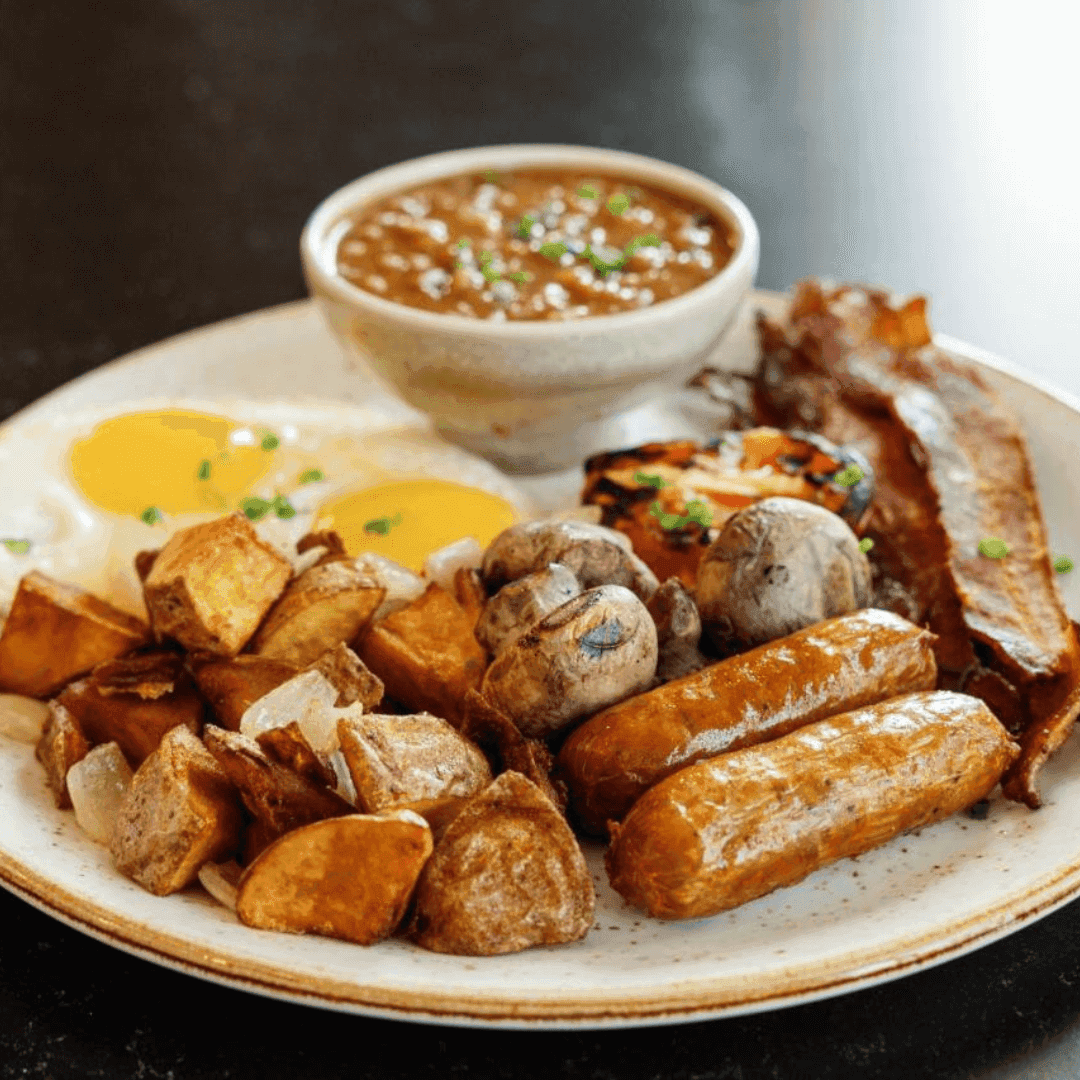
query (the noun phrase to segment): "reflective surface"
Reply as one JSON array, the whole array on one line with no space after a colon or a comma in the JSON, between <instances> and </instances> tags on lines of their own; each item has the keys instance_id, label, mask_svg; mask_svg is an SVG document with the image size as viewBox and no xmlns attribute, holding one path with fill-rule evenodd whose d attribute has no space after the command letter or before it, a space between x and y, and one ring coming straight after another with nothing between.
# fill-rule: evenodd
<instances>
[{"instance_id":1,"label":"reflective surface","mask_svg":"<svg viewBox=\"0 0 1080 1080\"><path fill-rule=\"evenodd\" d=\"M330 190L373 168L443 148L512 141L566 141L635 150L691 167L723 182L747 201L762 230L761 285L781 289L805 273L830 273L930 293L933 323L1080 394L1076 173L1074 44L1080 23L1075 5L977 0L571 2L567 0L493 5L477 0L350 4L334 0L102 0L90 9L53 0L28 5L0 0L0 417L96 364L178 331L303 295L295 242L308 211ZM1000 944L899 983L816 1005L744 1020L614 1035L489 1035L352 1020L204 986L114 953L3 894L0 908L0 1075L130 1075L335 1076L620 1077L971 1077L1014 1058L1073 1024L1080 1011L1080 913L1075 904ZM1064 1041L993 1076L1065 1076L1076 1039Z\"/></svg>"}]
</instances>

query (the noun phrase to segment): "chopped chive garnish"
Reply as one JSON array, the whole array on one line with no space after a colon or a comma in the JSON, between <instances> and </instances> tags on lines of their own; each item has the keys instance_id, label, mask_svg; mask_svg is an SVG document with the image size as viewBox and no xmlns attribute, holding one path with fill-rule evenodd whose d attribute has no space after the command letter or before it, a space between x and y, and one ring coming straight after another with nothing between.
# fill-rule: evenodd
<instances>
[{"instance_id":1,"label":"chopped chive garnish","mask_svg":"<svg viewBox=\"0 0 1080 1080\"><path fill-rule=\"evenodd\" d=\"M211 463L209 459L205 459L200 462L198 469L197 478L200 480L209 480L211 473Z\"/></svg>"},{"instance_id":2,"label":"chopped chive garnish","mask_svg":"<svg viewBox=\"0 0 1080 1080\"><path fill-rule=\"evenodd\" d=\"M545 257L553 261L558 261L567 250L567 246L561 242L548 242L540 247L539 253Z\"/></svg>"},{"instance_id":3,"label":"chopped chive garnish","mask_svg":"<svg viewBox=\"0 0 1080 1080\"><path fill-rule=\"evenodd\" d=\"M627 194L631 199L640 198L643 196L643 192L641 188L636 186L631 186L626 189Z\"/></svg>"},{"instance_id":4,"label":"chopped chive garnish","mask_svg":"<svg viewBox=\"0 0 1080 1080\"><path fill-rule=\"evenodd\" d=\"M988 558L999 559L1006 557L1010 552L1010 548L1003 540L996 538L985 538L979 542L978 547L979 553Z\"/></svg>"},{"instance_id":5,"label":"chopped chive garnish","mask_svg":"<svg viewBox=\"0 0 1080 1080\"><path fill-rule=\"evenodd\" d=\"M865 537L860 540L858 546L860 551L865 554L869 552L874 546L873 538Z\"/></svg>"},{"instance_id":6,"label":"chopped chive garnish","mask_svg":"<svg viewBox=\"0 0 1080 1080\"><path fill-rule=\"evenodd\" d=\"M488 250L480 251L478 258L478 263L482 268L491 262L493 258L493 253Z\"/></svg>"},{"instance_id":7,"label":"chopped chive garnish","mask_svg":"<svg viewBox=\"0 0 1080 1080\"><path fill-rule=\"evenodd\" d=\"M859 466L854 464L850 464L836 473L832 479L835 484L842 487L853 487L863 479L865 474Z\"/></svg>"},{"instance_id":8,"label":"chopped chive garnish","mask_svg":"<svg viewBox=\"0 0 1080 1080\"><path fill-rule=\"evenodd\" d=\"M628 258L641 247L660 246L660 240L656 233L648 233L633 238L628 244L625 250L624 258Z\"/></svg>"},{"instance_id":9,"label":"chopped chive garnish","mask_svg":"<svg viewBox=\"0 0 1080 1080\"><path fill-rule=\"evenodd\" d=\"M587 258L595 271L603 277L612 272L621 268L625 260L625 255L621 253L617 259L613 262L608 262L592 250L591 246L586 246L582 256Z\"/></svg>"},{"instance_id":10,"label":"chopped chive garnish","mask_svg":"<svg viewBox=\"0 0 1080 1080\"><path fill-rule=\"evenodd\" d=\"M240 507L243 513L252 521L257 521L266 515L272 507L272 503L268 500L253 496L242 499L240 503Z\"/></svg>"},{"instance_id":11,"label":"chopped chive garnish","mask_svg":"<svg viewBox=\"0 0 1080 1080\"><path fill-rule=\"evenodd\" d=\"M687 516L689 520L707 528L712 522L712 514L705 503L700 500L690 500L686 506Z\"/></svg>"},{"instance_id":12,"label":"chopped chive garnish","mask_svg":"<svg viewBox=\"0 0 1080 1080\"><path fill-rule=\"evenodd\" d=\"M532 226L536 223L536 219L529 215L523 215L518 225L517 232L518 237L522 239L528 239L531 235Z\"/></svg>"},{"instance_id":13,"label":"chopped chive garnish","mask_svg":"<svg viewBox=\"0 0 1080 1080\"><path fill-rule=\"evenodd\" d=\"M399 511L393 518L389 517L374 519L365 523L363 527L365 532L386 536L392 528L401 524L402 519L402 515Z\"/></svg>"},{"instance_id":14,"label":"chopped chive garnish","mask_svg":"<svg viewBox=\"0 0 1080 1080\"><path fill-rule=\"evenodd\" d=\"M267 432L263 437L261 441L261 448L265 451L272 451L278 448L280 441L278 437L273 432Z\"/></svg>"},{"instance_id":15,"label":"chopped chive garnish","mask_svg":"<svg viewBox=\"0 0 1080 1080\"><path fill-rule=\"evenodd\" d=\"M483 172L483 178L486 182L494 184L501 184L504 178L502 173L496 170L487 170Z\"/></svg>"},{"instance_id":16,"label":"chopped chive garnish","mask_svg":"<svg viewBox=\"0 0 1080 1080\"><path fill-rule=\"evenodd\" d=\"M531 273L523 271L519 271L508 274L507 277L513 282L521 284L532 280L533 276Z\"/></svg>"},{"instance_id":17,"label":"chopped chive garnish","mask_svg":"<svg viewBox=\"0 0 1080 1080\"><path fill-rule=\"evenodd\" d=\"M595 199L599 197L599 193L593 186L586 184L577 189L577 193L581 198L588 199Z\"/></svg>"},{"instance_id":18,"label":"chopped chive garnish","mask_svg":"<svg viewBox=\"0 0 1080 1080\"><path fill-rule=\"evenodd\" d=\"M481 272L484 278L489 282L494 282L499 280L501 276L500 272L490 265L485 265L481 268Z\"/></svg>"},{"instance_id":19,"label":"chopped chive garnish","mask_svg":"<svg viewBox=\"0 0 1080 1080\"><path fill-rule=\"evenodd\" d=\"M660 476L656 474L647 474L641 471L636 471L633 478L636 483L653 487L658 489L666 486L666 481Z\"/></svg>"},{"instance_id":20,"label":"chopped chive garnish","mask_svg":"<svg viewBox=\"0 0 1080 1080\"><path fill-rule=\"evenodd\" d=\"M462 249L469 246L470 242L468 238L463 238L458 241L457 245L456 245L458 249Z\"/></svg>"},{"instance_id":21,"label":"chopped chive garnish","mask_svg":"<svg viewBox=\"0 0 1080 1080\"><path fill-rule=\"evenodd\" d=\"M141 513L140 518L146 524L152 526L162 521L162 515L160 510L156 507L150 506Z\"/></svg>"},{"instance_id":22,"label":"chopped chive garnish","mask_svg":"<svg viewBox=\"0 0 1080 1080\"><path fill-rule=\"evenodd\" d=\"M662 528L666 531L677 529L689 524L694 523L706 529L712 522L712 514L704 502L700 500L691 500L686 505L686 513L682 515L668 513L664 511L658 501L653 502L650 507L650 511L658 520Z\"/></svg>"},{"instance_id":23,"label":"chopped chive garnish","mask_svg":"<svg viewBox=\"0 0 1080 1080\"><path fill-rule=\"evenodd\" d=\"M272 502L272 507L277 517L281 519L290 519L296 515L296 510L285 496L278 494Z\"/></svg>"},{"instance_id":24,"label":"chopped chive garnish","mask_svg":"<svg viewBox=\"0 0 1080 1080\"><path fill-rule=\"evenodd\" d=\"M607 203L607 208L613 215L620 216L629 208L630 200L626 194L621 192L612 196Z\"/></svg>"},{"instance_id":25,"label":"chopped chive garnish","mask_svg":"<svg viewBox=\"0 0 1080 1080\"><path fill-rule=\"evenodd\" d=\"M24 555L30 552L31 545L30 541L26 539L16 539L11 538L0 540L0 543L11 553L17 555Z\"/></svg>"},{"instance_id":26,"label":"chopped chive garnish","mask_svg":"<svg viewBox=\"0 0 1080 1080\"><path fill-rule=\"evenodd\" d=\"M1058 573L1070 573L1074 568L1074 562L1069 556L1061 555L1056 557L1053 563L1054 570Z\"/></svg>"},{"instance_id":27,"label":"chopped chive garnish","mask_svg":"<svg viewBox=\"0 0 1080 1080\"><path fill-rule=\"evenodd\" d=\"M324 477L324 473L319 468L314 468L303 471L299 476L298 481L301 485L321 481Z\"/></svg>"}]
</instances>

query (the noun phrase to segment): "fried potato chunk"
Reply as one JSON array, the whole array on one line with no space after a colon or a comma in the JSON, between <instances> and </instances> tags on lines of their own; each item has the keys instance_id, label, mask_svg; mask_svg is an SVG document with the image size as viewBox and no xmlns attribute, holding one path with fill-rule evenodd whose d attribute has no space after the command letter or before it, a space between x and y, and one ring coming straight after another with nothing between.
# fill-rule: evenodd
<instances>
[{"instance_id":1,"label":"fried potato chunk","mask_svg":"<svg viewBox=\"0 0 1080 1080\"><path fill-rule=\"evenodd\" d=\"M165 895L179 891L195 879L200 867L208 861L217 861L234 852L240 841L242 816L240 800L235 786L195 735L182 725L167 732L158 748L141 764L119 809L110 847L119 870L155 895Z\"/></svg>"},{"instance_id":2,"label":"fried potato chunk","mask_svg":"<svg viewBox=\"0 0 1080 1080\"><path fill-rule=\"evenodd\" d=\"M90 670L98 663L118 657L143 645L149 638L149 629L144 622L76 586L57 581L37 571L32 571L20 581L7 619L0 634L0 690L41 698L49 696L71 680Z\"/></svg>"},{"instance_id":3,"label":"fried potato chunk","mask_svg":"<svg viewBox=\"0 0 1080 1080\"><path fill-rule=\"evenodd\" d=\"M491 955L515 952L533 946L573 941L584 937L593 919L595 892L581 849L561 814L537 786L516 772L506 772L458 813L439 842L418 883L412 935L417 944L433 951L461 955Z\"/></svg>"},{"instance_id":4,"label":"fried potato chunk","mask_svg":"<svg viewBox=\"0 0 1080 1080\"><path fill-rule=\"evenodd\" d=\"M75 717L91 745L115 741L131 763L137 766L156 749L165 733L180 724L198 736L202 727L204 704L183 667L183 659L176 653L151 653L128 657L97 666L89 676L69 685L56 700Z\"/></svg>"},{"instance_id":5,"label":"fried potato chunk","mask_svg":"<svg viewBox=\"0 0 1080 1080\"><path fill-rule=\"evenodd\" d=\"M236 656L247 643L292 576L290 561L258 537L247 518L238 513L178 531L160 552L144 582L144 598L157 637L171 636L190 651L201 650L225 656Z\"/></svg>"},{"instance_id":6,"label":"fried potato chunk","mask_svg":"<svg viewBox=\"0 0 1080 1080\"><path fill-rule=\"evenodd\" d=\"M366 712L377 707L383 699L384 686L381 680L366 666L349 646L342 643L324 653L307 668L321 673L339 693L334 707L342 708L359 703Z\"/></svg>"},{"instance_id":7,"label":"fried potato chunk","mask_svg":"<svg viewBox=\"0 0 1080 1080\"><path fill-rule=\"evenodd\" d=\"M204 734L206 747L230 781L237 787L244 805L260 826L255 835L257 842L246 845L245 852L250 855L278 837L315 821L354 813L354 807L324 785L299 774L271 759L255 740L245 735L208 726Z\"/></svg>"},{"instance_id":8,"label":"fried potato chunk","mask_svg":"<svg viewBox=\"0 0 1080 1080\"><path fill-rule=\"evenodd\" d=\"M62 705L52 701L49 705L49 713L34 754L45 769L46 782L54 797L58 809L72 809L72 803L66 781L69 769L89 753L90 745L78 723Z\"/></svg>"},{"instance_id":9,"label":"fried potato chunk","mask_svg":"<svg viewBox=\"0 0 1080 1080\"><path fill-rule=\"evenodd\" d=\"M314 933L367 946L391 935L402 919L420 872L433 850L431 832L423 818L407 810L376 816L357 814L309 824L277 840L254 860L241 878L236 899L236 912L241 921L252 927L297 933Z\"/></svg>"},{"instance_id":10,"label":"fried potato chunk","mask_svg":"<svg viewBox=\"0 0 1080 1080\"><path fill-rule=\"evenodd\" d=\"M369 813L396 807L402 804L454 796L463 797L475 794L490 784L492 777L488 762L481 751L446 721L426 713L408 716L367 714L340 720L338 726L340 746L356 790L358 808Z\"/></svg>"},{"instance_id":11,"label":"fried potato chunk","mask_svg":"<svg viewBox=\"0 0 1080 1080\"><path fill-rule=\"evenodd\" d=\"M251 705L298 674L300 669L291 663L271 658L245 654L229 659L202 653L189 659L189 666L196 683L212 709L217 723L222 727L235 731L239 730L241 719Z\"/></svg>"},{"instance_id":12,"label":"fried potato chunk","mask_svg":"<svg viewBox=\"0 0 1080 1080\"><path fill-rule=\"evenodd\" d=\"M256 737L256 742L271 759L307 780L327 788L334 788L337 783L337 777L332 767L314 750L296 720L284 726L266 729Z\"/></svg>"},{"instance_id":13,"label":"fried potato chunk","mask_svg":"<svg viewBox=\"0 0 1080 1080\"><path fill-rule=\"evenodd\" d=\"M487 662L486 654L474 637L475 618L450 593L433 583L418 599L374 624L358 645L357 652L366 665L382 680L389 695L417 712L429 712L460 728L464 717L464 699L468 690L479 688Z\"/></svg>"},{"instance_id":14,"label":"fried potato chunk","mask_svg":"<svg viewBox=\"0 0 1080 1080\"><path fill-rule=\"evenodd\" d=\"M252 651L256 654L289 661L302 668L339 644L351 642L366 628L385 596L385 589L350 562L335 561L308 568L291 582L269 612L252 640Z\"/></svg>"}]
</instances>

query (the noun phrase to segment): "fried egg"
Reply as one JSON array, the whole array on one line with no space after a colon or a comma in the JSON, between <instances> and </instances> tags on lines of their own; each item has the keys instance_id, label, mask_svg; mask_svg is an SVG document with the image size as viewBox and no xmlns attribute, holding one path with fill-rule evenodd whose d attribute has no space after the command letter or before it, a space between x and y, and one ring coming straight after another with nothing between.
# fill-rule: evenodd
<instances>
[{"instance_id":1,"label":"fried egg","mask_svg":"<svg viewBox=\"0 0 1080 1080\"><path fill-rule=\"evenodd\" d=\"M176 530L237 510L247 513L259 534L296 562L295 542L315 528L338 531L351 555L372 550L419 572L428 553L469 535L484 547L507 526L531 513L529 498L490 464L445 443L428 429L415 426L358 431L348 409L278 405L207 406L192 402L93 410L20 428L0 440L0 472L25 479L0 508L0 606L10 600L21 577L32 568L78 584L131 611L142 611L141 591L132 563L138 551L161 547Z\"/></svg>"}]
</instances>

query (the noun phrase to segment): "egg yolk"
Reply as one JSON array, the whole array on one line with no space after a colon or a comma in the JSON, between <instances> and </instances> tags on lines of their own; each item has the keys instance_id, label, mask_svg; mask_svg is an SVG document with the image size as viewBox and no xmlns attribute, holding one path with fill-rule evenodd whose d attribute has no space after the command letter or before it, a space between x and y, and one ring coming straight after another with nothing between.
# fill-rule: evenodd
<instances>
[{"instance_id":1,"label":"egg yolk","mask_svg":"<svg viewBox=\"0 0 1080 1080\"><path fill-rule=\"evenodd\" d=\"M139 516L152 506L166 514L227 510L269 470L274 455L263 447L263 433L214 415L177 410L122 415L100 423L87 438L75 442L70 451L70 473L83 495L98 507L118 514Z\"/></svg>"},{"instance_id":2,"label":"egg yolk","mask_svg":"<svg viewBox=\"0 0 1080 1080\"><path fill-rule=\"evenodd\" d=\"M487 491L437 479L418 479L386 483L329 500L320 508L317 521L319 529L332 529L340 535L351 556L370 551L379 553L417 572L422 569L424 558L433 551L465 537L474 537L484 549L501 532L517 520L515 508L504 499Z\"/></svg>"}]
</instances>

